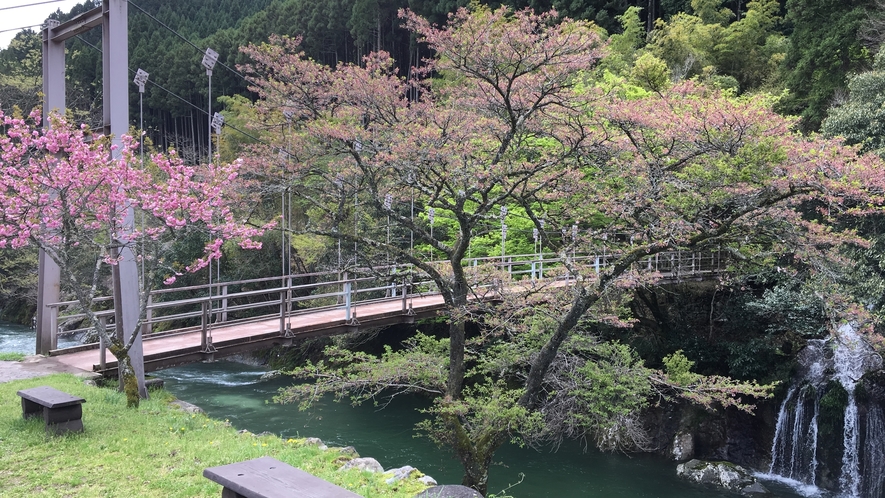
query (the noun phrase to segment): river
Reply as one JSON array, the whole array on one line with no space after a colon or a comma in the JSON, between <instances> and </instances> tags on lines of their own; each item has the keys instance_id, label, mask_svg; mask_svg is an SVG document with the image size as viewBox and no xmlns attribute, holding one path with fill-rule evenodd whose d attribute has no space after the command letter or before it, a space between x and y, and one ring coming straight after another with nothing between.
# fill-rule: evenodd
<instances>
[{"instance_id":1,"label":"river","mask_svg":"<svg viewBox=\"0 0 885 498\"><path fill-rule=\"evenodd\" d=\"M308 412L300 412L295 405L279 405L270 401L278 389L289 384L289 380L283 377L263 381L259 379L266 369L227 361L206 364L194 364L154 373L165 380L166 388L179 398L202 407L210 417L229 420L235 427L257 433L268 431L283 437L318 437L331 446L354 446L361 455L374 457L387 469L411 464L441 483L459 483L461 479L460 464L445 451L437 448L425 438L416 438L413 427L421 415L415 410L423 405L420 397L400 397L381 410L369 405L354 407L329 400ZM627 498L718 498L738 496L692 485L675 476L675 463L650 455L605 454L591 449L585 453L580 444L572 441L562 445L557 452L535 450L508 445L496 453L489 483L489 493L496 493L524 479L506 492L517 498L568 498L572 497ZM777 484L766 483L779 497L800 497Z\"/></svg>"},{"instance_id":2,"label":"river","mask_svg":"<svg viewBox=\"0 0 885 498\"><path fill-rule=\"evenodd\" d=\"M419 397L399 397L382 411L368 405L353 407L328 400L309 412L301 412L295 406L274 404L270 401L276 392L291 381L283 377L262 381L259 377L267 371L263 368L227 361L189 365L156 372L166 383L166 388L179 398L202 407L210 417L229 420L235 427L257 433L268 431L283 437L319 437L329 445L354 446L361 455L374 457L387 469L411 464L441 483L459 483L461 478L460 464L445 451L437 448L425 438L415 437L414 425L421 415L415 410L423 405ZM517 498L722 498L738 496L692 485L675 476L675 463L650 455L605 454L591 449L585 453L579 443L569 440L555 452L507 445L497 452L490 476L489 492L498 494L503 490ZM34 353L35 332L28 327L0 321L0 352ZM779 497L801 497L776 483L766 483ZM76 344L76 339L59 338L60 347Z\"/></svg>"},{"instance_id":3,"label":"river","mask_svg":"<svg viewBox=\"0 0 885 498\"><path fill-rule=\"evenodd\" d=\"M36 347L36 332L29 327L13 323L0 321L0 353L15 353L34 354ZM79 344L76 338L70 337L58 337L58 348L68 347Z\"/></svg>"}]
</instances>

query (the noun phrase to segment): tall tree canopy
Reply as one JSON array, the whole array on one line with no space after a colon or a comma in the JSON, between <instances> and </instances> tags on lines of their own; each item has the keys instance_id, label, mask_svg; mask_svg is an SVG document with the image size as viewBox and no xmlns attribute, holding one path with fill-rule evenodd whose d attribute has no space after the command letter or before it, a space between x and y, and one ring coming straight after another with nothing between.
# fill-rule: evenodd
<instances>
[{"instance_id":1,"label":"tall tree canopy","mask_svg":"<svg viewBox=\"0 0 885 498\"><path fill-rule=\"evenodd\" d=\"M785 61L787 74L785 83L790 92L789 97L780 103L782 111L790 114L801 115L803 130L814 131L819 129L835 91L845 87L848 73L859 69L870 61L871 55L861 44L858 33L863 22L867 17L867 8L872 6L872 0L788 0L786 21L792 26L789 49Z\"/></svg>"},{"instance_id":2,"label":"tall tree canopy","mask_svg":"<svg viewBox=\"0 0 885 498\"><path fill-rule=\"evenodd\" d=\"M416 81L398 76L387 53L370 54L361 65L322 66L306 57L295 40L283 38L245 49L254 62L246 68L261 99L256 106L263 132L275 144L254 167L257 174L289 165L287 185L300 196L307 220L303 230L354 246L360 266L385 261L385 253L414 265L433 280L450 308L447 338L418 337L380 358L333 349L330 362L298 370L298 376L319 375L319 385L297 385L281 395L284 401L328 391L372 397L387 388L431 394L435 401L424 429L437 441L454 450L465 468L465 483L484 491L493 451L512 437L537 437L544 427L568 426L541 423L563 413L557 406L601 407L599 393L564 388L594 383L563 381L620 372L638 379L630 394L606 399L612 410L569 422L576 430L612 436L598 440L605 448L641 444L630 402L654 392L671 392L707 404L720 403L750 409L745 395L766 395L762 387L689 374L684 358L671 358L668 372L645 371L625 349L599 345L594 330L628 323L621 304L625 289L654 282L657 276L638 271L645 258L666 251L724 248L740 258L782 264L819 262L841 244L864 242L828 222L868 206L880 207L885 178L877 159L819 138L804 138L789 131L792 123L772 113L765 99L736 99L691 82L630 99L595 88L592 71L604 48L595 30L585 22L557 21L555 15L481 8L460 10L441 29L414 14L404 13L407 25L435 54ZM478 304L491 291L480 283L507 278L492 267L467 268L462 265L474 241L520 219L537 229L546 247L560 251L570 275L569 285L560 289L540 281L493 291L505 303L490 309ZM613 256L603 269L570 258L573 249L601 251L604 245ZM442 256L445 264L431 264L414 252L409 237ZM467 337L464 326L469 319L482 322L477 337ZM392 239L373 220L391 219ZM289 152L289 162L280 160L278 149Z\"/></svg>"}]
</instances>

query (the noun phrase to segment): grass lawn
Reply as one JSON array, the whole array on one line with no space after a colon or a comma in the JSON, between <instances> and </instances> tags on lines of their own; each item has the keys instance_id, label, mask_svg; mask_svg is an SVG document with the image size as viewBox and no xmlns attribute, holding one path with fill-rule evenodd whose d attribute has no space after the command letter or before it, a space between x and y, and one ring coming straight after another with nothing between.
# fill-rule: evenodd
<instances>
[{"instance_id":1,"label":"grass lawn","mask_svg":"<svg viewBox=\"0 0 885 498\"><path fill-rule=\"evenodd\" d=\"M283 440L277 437L240 434L226 422L213 420L203 415L187 413L169 404L173 397L164 391L152 391L150 400L142 401L139 409L126 409L124 396L112 389L88 386L80 379L71 375L55 375L0 384L0 497L117 497L134 498L157 497L220 497L222 487L202 476L202 469L263 456L271 456L366 497L412 497L426 486L412 478L389 486L382 475L356 471L337 472L338 468L349 458L332 449L324 451L296 440ZM84 433L59 436L46 436L42 418L24 420L17 390L46 385L86 399L83 408Z\"/></svg>"}]
</instances>

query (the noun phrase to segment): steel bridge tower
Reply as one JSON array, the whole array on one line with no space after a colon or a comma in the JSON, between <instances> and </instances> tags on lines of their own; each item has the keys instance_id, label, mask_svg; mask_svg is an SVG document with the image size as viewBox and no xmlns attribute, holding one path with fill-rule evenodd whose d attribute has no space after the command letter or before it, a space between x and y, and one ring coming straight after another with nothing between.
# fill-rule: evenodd
<instances>
[{"instance_id":1,"label":"steel bridge tower","mask_svg":"<svg viewBox=\"0 0 885 498\"><path fill-rule=\"evenodd\" d=\"M112 153L115 159L121 155L121 136L128 132L129 121L128 74L128 0L102 0L102 5L63 23L49 19L43 28L43 85L44 97L43 118L46 126L51 112L64 113L66 108L65 93L65 41L100 25L102 30L103 88L103 133L112 135L113 144L119 146ZM57 346L57 324L51 323L46 305L60 301L60 268L41 250L39 257L36 354L46 354ZM139 284L138 269L134 254L129 248L124 248L119 266L120 278L119 290L115 290L118 325L122 325L125 342L135 332L139 316ZM140 335L129 353L139 381L139 392L145 397L142 341ZM134 214L130 206L127 218L132 221Z\"/></svg>"}]
</instances>

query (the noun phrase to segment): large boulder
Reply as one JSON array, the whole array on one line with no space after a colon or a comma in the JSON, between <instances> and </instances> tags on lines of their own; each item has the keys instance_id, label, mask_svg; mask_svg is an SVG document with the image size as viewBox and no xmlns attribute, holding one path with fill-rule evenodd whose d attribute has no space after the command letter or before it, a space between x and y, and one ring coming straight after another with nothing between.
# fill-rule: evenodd
<instances>
[{"instance_id":1,"label":"large boulder","mask_svg":"<svg viewBox=\"0 0 885 498\"><path fill-rule=\"evenodd\" d=\"M761 485L751 473L742 467L729 462L711 462L694 459L677 466L677 475L695 483L720 487L730 491L737 492L744 496L749 496L753 497L771 495L771 492Z\"/></svg>"}]
</instances>

